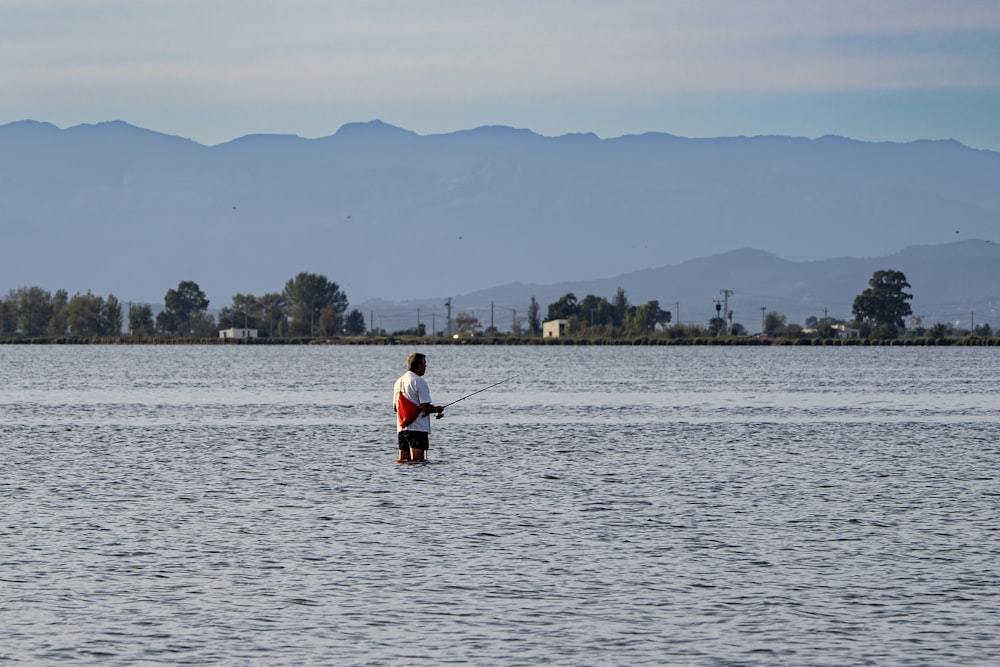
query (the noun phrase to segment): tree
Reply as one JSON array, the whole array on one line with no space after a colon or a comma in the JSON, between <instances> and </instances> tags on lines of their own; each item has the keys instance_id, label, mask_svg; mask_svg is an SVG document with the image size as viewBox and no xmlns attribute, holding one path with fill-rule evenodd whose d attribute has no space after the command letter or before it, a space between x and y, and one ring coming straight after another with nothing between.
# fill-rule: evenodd
<instances>
[{"instance_id":1,"label":"tree","mask_svg":"<svg viewBox=\"0 0 1000 667\"><path fill-rule=\"evenodd\" d=\"M592 327L606 325L614 328L620 320L616 306L603 297L588 294L578 305L576 316L582 325Z\"/></svg>"},{"instance_id":2,"label":"tree","mask_svg":"<svg viewBox=\"0 0 1000 667\"><path fill-rule=\"evenodd\" d=\"M580 309L577 299L573 293L567 293L554 303L548 306L548 311L547 320L566 319L579 315Z\"/></svg>"},{"instance_id":3,"label":"tree","mask_svg":"<svg viewBox=\"0 0 1000 667\"><path fill-rule=\"evenodd\" d=\"M15 335L17 330L17 319L16 310L13 302L5 299L0 301L0 336L6 337Z\"/></svg>"},{"instance_id":4,"label":"tree","mask_svg":"<svg viewBox=\"0 0 1000 667\"><path fill-rule=\"evenodd\" d=\"M199 310L193 314L190 321L191 331L191 335L198 338L213 338L217 336L217 326L214 317L205 310Z\"/></svg>"},{"instance_id":5,"label":"tree","mask_svg":"<svg viewBox=\"0 0 1000 667\"><path fill-rule=\"evenodd\" d=\"M53 296L51 303L52 310L47 329L47 334L52 337L58 337L67 335L69 328L68 322L69 310L68 308L69 300L67 291L59 288Z\"/></svg>"},{"instance_id":6,"label":"tree","mask_svg":"<svg viewBox=\"0 0 1000 667\"><path fill-rule=\"evenodd\" d=\"M257 297L251 294L238 294L233 295L231 306L227 306L220 309L217 320L219 329L238 328L250 328L257 329L260 312L260 307Z\"/></svg>"},{"instance_id":7,"label":"tree","mask_svg":"<svg viewBox=\"0 0 1000 667\"><path fill-rule=\"evenodd\" d=\"M542 323L540 317L540 306L535 297L533 295L529 304L527 317L529 329L532 335L537 336L542 333Z\"/></svg>"},{"instance_id":8,"label":"tree","mask_svg":"<svg viewBox=\"0 0 1000 667\"><path fill-rule=\"evenodd\" d=\"M869 282L869 287L855 298L852 311L858 321L867 323L873 326L873 334L879 337L894 337L905 325L905 318L913 313L908 302L913 296L903 290L911 288L902 272L891 270L877 270Z\"/></svg>"},{"instance_id":9,"label":"tree","mask_svg":"<svg viewBox=\"0 0 1000 667\"><path fill-rule=\"evenodd\" d=\"M355 308L348 313L344 323L344 332L348 335L360 336L366 334L366 325L364 316L359 310Z\"/></svg>"},{"instance_id":10,"label":"tree","mask_svg":"<svg viewBox=\"0 0 1000 667\"><path fill-rule=\"evenodd\" d=\"M93 295L89 290L84 296L77 292L70 300L66 308L67 312L67 322L69 333L74 336L81 337L90 337L103 335L104 331L103 322L104 301L101 297Z\"/></svg>"},{"instance_id":11,"label":"tree","mask_svg":"<svg viewBox=\"0 0 1000 667\"><path fill-rule=\"evenodd\" d=\"M181 281L176 290L170 288L165 296L165 308L157 317L157 326L163 333L171 335L191 336L198 328L203 335L207 319L206 312L209 302L205 294L194 281Z\"/></svg>"},{"instance_id":12,"label":"tree","mask_svg":"<svg viewBox=\"0 0 1000 667\"><path fill-rule=\"evenodd\" d=\"M329 337L339 335L341 331L341 327L342 319L341 315L333 306L327 305L320 310L319 325L319 331L321 335Z\"/></svg>"},{"instance_id":13,"label":"tree","mask_svg":"<svg viewBox=\"0 0 1000 667\"><path fill-rule=\"evenodd\" d=\"M290 332L297 336L314 336L320 321L321 311L328 306L338 321L348 306L347 298L336 283L330 281L323 275L302 272L286 283L283 294L287 304L287 310L291 317Z\"/></svg>"},{"instance_id":14,"label":"tree","mask_svg":"<svg viewBox=\"0 0 1000 667\"><path fill-rule=\"evenodd\" d=\"M128 316L128 326L130 334L134 337L139 337L144 338L152 336L155 330L151 307L147 304L130 305Z\"/></svg>"},{"instance_id":15,"label":"tree","mask_svg":"<svg viewBox=\"0 0 1000 667\"><path fill-rule=\"evenodd\" d=\"M655 331L658 326L669 323L671 319L671 313L660 308L658 300L652 300L643 305L635 306L629 308L626 321L626 328L630 331L637 333L647 333Z\"/></svg>"},{"instance_id":16,"label":"tree","mask_svg":"<svg viewBox=\"0 0 1000 667\"><path fill-rule=\"evenodd\" d=\"M426 324L421 322L418 326L407 329L396 330L392 332L391 336L411 336L422 337L426 335Z\"/></svg>"},{"instance_id":17,"label":"tree","mask_svg":"<svg viewBox=\"0 0 1000 667\"><path fill-rule=\"evenodd\" d=\"M599 298L592 294L588 294L583 300L579 302L577 316L585 326L594 326L602 323L600 318L601 302L605 300Z\"/></svg>"},{"instance_id":18,"label":"tree","mask_svg":"<svg viewBox=\"0 0 1000 667\"><path fill-rule=\"evenodd\" d=\"M948 326L943 323L935 323L928 332L928 336L932 339L937 340L943 339L947 335L948 331Z\"/></svg>"},{"instance_id":19,"label":"tree","mask_svg":"<svg viewBox=\"0 0 1000 667\"><path fill-rule=\"evenodd\" d=\"M113 294L109 294L104 304L103 321L103 334L109 336L120 336L122 332L123 322L123 313L121 305L117 298Z\"/></svg>"},{"instance_id":20,"label":"tree","mask_svg":"<svg viewBox=\"0 0 1000 667\"><path fill-rule=\"evenodd\" d=\"M14 303L17 316L17 328L23 336L30 338L45 336L53 311L51 292L36 286L32 286L10 291L9 298Z\"/></svg>"},{"instance_id":21,"label":"tree","mask_svg":"<svg viewBox=\"0 0 1000 667\"><path fill-rule=\"evenodd\" d=\"M650 300L647 304L647 323L649 331L655 331L657 327L661 327L670 323L672 318L672 313L668 310L663 310L660 306L658 300Z\"/></svg>"},{"instance_id":22,"label":"tree","mask_svg":"<svg viewBox=\"0 0 1000 667\"><path fill-rule=\"evenodd\" d=\"M763 333L770 336L778 334L784 330L787 320L786 316L773 311L769 311L765 316L763 326Z\"/></svg>"},{"instance_id":23,"label":"tree","mask_svg":"<svg viewBox=\"0 0 1000 667\"><path fill-rule=\"evenodd\" d=\"M617 327L624 326L629 307L629 303L625 291L622 287L618 287L612 302L613 312L613 319L612 324Z\"/></svg>"},{"instance_id":24,"label":"tree","mask_svg":"<svg viewBox=\"0 0 1000 667\"><path fill-rule=\"evenodd\" d=\"M268 337L285 335L288 329L288 321L286 309L286 301L284 295L279 293L269 293L259 298L258 303L261 317L259 326L263 327Z\"/></svg>"},{"instance_id":25,"label":"tree","mask_svg":"<svg viewBox=\"0 0 1000 667\"><path fill-rule=\"evenodd\" d=\"M710 336L717 336L725 334L727 330L727 322L722 316L717 316L710 319L708 329Z\"/></svg>"},{"instance_id":26,"label":"tree","mask_svg":"<svg viewBox=\"0 0 1000 667\"><path fill-rule=\"evenodd\" d=\"M458 334L474 334L480 327L480 323L477 317L470 313L464 312L459 312L455 318L456 329Z\"/></svg>"}]
</instances>

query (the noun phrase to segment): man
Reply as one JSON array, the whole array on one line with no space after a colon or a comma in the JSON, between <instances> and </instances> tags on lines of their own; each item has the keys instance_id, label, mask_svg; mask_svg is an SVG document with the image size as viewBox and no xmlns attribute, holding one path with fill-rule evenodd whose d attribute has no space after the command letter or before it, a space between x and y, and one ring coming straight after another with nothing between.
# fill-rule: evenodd
<instances>
[{"instance_id":1,"label":"man","mask_svg":"<svg viewBox=\"0 0 1000 667\"><path fill-rule=\"evenodd\" d=\"M422 376L426 373L426 356L420 353L412 353L407 360L408 371L395 381L393 393L393 408L397 415L397 433L399 456L397 463L424 461L429 447L430 414L437 414L438 418L442 417L444 408L432 404L428 385Z\"/></svg>"}]
</instances>

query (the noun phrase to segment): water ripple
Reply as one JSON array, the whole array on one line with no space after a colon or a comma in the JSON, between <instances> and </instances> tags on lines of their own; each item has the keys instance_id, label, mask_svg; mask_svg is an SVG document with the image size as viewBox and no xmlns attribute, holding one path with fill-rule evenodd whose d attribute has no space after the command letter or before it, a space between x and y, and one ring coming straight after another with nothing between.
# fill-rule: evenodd
<instances>
[{"instance_id":1,"label":"water ripple","mask_svg":"<svg viewBox=\"0 0 1000 667\"><path fill-rule=\"evenodd\" d=\"M149 663L231 665L384 664L723 665L989 665L1000 659L1000 534L996 522L1000 485L1000 411L995 394L1000 365L991 349L956 350L585 350L588 372L600 381L579 386L578 350L534 348L511 350L434 349L433 389L446 398L486 384L501 363L534 369L524 379L456 407L435 429L429 464L396 466L385 392L404 356L399 349L0 348L3 366L0 490L0 663L126 665Z\"/></svg>"}]
</instances>

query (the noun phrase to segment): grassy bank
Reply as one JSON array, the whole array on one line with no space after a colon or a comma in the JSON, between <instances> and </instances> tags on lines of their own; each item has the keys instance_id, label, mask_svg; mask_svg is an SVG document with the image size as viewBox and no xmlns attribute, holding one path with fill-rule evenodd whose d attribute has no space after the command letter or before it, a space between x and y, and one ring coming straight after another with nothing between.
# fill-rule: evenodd
<instances>
[{"instance_id":1,"label":"grassy bank","mask_svg":"<svg viewBox=\"0 0 1000 667\"><path fill-rule=\"evenodd\" d=\"M867 339L773 338L741 337L709 337L675 338L663 336L592 338L574 336L555 338L500 336L452 338L442 337L390 336L374 337L370 336L319 338L250 338L237 340L217 338L174 338L162 337L138 338L125 336L97 338L77 337L30 338L12 338L0 339L0 345L263 345L531 345L554 346L665 346L681 345L712 346L989 346L1000 346L1000 337L980 337L974 336L935 338Z\"/></svg>"}]
</instances>

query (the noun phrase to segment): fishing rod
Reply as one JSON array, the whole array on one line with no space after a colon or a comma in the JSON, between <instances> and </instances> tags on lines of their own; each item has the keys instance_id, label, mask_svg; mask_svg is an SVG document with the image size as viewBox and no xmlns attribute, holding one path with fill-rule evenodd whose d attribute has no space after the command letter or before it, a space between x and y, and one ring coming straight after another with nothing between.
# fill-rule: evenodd
<instances>
[{"instance_id":1,"label":"fishing rod","mask_svg":"<svg viewBox=\"0 0 1000 667\"><path fill-rule=\"evenodd\" d=\"M453 401L442 406L442 410L456 403L504 383L509 381L520 375L520 373L485 387ZM438 413L436 418L441 418L442 414Z\"/></svg>"}]
</instances>

